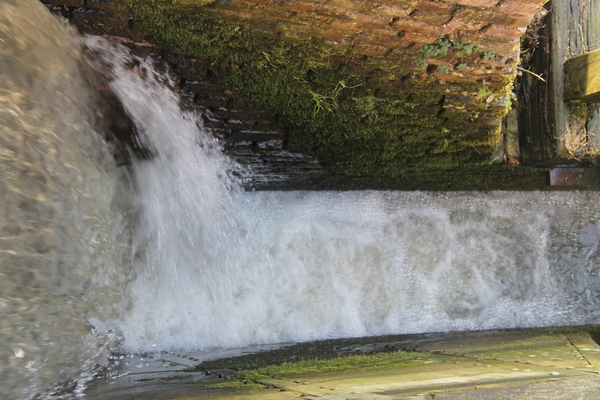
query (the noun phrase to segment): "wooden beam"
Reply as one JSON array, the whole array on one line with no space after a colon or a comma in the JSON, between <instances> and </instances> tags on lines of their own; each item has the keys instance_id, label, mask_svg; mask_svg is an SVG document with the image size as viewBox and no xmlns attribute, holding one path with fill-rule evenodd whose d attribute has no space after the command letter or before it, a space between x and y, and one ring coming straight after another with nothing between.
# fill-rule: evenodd
<instances>
[{"instance_id":1,"label":"wooden beam","mask_svg":"<svg viewBox=\"0 0 600 400\"><path fill-rule=\"evenodd\" d=\"M564 100L573 102L600 103L600 49L568 60L564 65Z\"/></svg>"}]
</instances>

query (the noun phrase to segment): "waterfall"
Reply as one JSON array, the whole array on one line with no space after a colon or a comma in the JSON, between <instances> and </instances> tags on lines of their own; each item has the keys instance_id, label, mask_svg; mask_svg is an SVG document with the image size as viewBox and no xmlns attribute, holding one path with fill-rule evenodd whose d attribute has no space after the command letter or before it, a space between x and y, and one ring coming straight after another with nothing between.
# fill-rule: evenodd
<instances>
[{"instance_id":1,"label":"waterfall","mask_svg":"<svg viewBox=\"0 0 600 400\"><path fill-rule=\"evenodd\" d=\"M369 335L599 323L600 206L596 192L388 192L368 191L328 192L243 192L239 179L245 172L223 154L219 144L194 113L182 111L167 73L159 73L153 60L132 57L125 48L101 38L78 38L34 0L1 0L0 7L0 195L0 397L9 399L80 393L98 368L106 365L110 351L196 350ZM153 153L150 159L134 161L131 167L117 168L104 138L106 127L96 96L93 74L104 77L135 124L141 143Z\"/></svg>"},{"instance_id":2,"label":"waterfall","mask_svg":"<svg viewBox=\"0 0 600 400\"><path fill-rule=\"evenodd\" d=\"M531 327L588 323L598 321L596 272L600 208L593 193L495 192L488 193L356 192L281 192L243 193L231 173L238 168L219 151L217 143L195 115L181 112L169 78L155 71L151 61L131 58L124 49L99 39L87 39L86 46L95 50L114 76L110 84L138 126L144 145L157 150L154 159L135 162L138 222L133 235L136 278L127 289L131 306L119 318L100 325L123 333L123 349L130 352L181 349L231 348L255 344L301 341L341 337L458 330Z\"/></svg>"}]
</instances>

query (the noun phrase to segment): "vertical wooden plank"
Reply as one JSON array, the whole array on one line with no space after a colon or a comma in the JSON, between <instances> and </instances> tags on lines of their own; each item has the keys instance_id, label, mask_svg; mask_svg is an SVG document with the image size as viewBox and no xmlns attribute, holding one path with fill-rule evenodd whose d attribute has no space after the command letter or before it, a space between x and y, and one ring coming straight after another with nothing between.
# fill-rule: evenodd
<instances>
[{"instance_id":1,"label":"vertical wooden plank","mask_svg":"<svg viewBox=\"0 0 600 400\"><path fill-rule=\"evenodd\" d=\"M596 0L597 1L591 1L588 6L587 19L587 34L588 48L590 51L600 49L600 1ZM587 128L593 135L593 140L597 148L600 148L600 105L595 105L590 107L589 113L590 117Z\"/></svg>"},{"instance_id":2,"label":"vertical wooden plank","mask_svg":"<svg viewBox=\"0 0 600 400\"><path fill-rule=\"evenodd\" d=\"M563 135L565 131L566 117L568 113L567 107L563 101L564 80L563 79L564 73L563 60L566 54L568 45L568 35L565 35L569 28L569 12L571 3L579 2L579 0L552 0L551 5L552 40L551 45L552 63L553 67L552 72L552 80L554 88L554 114L555 128L554 137L557 138ZM557 153L561 153L562 144L557 141Z\"/></svg>"},{"instance_id":3,"label":"vertical wooden plank","mask_svg":"<svg viewBox=\"0 0 600 400\"><path fill-rule=\"evenodd\" d=\"M552 37L552 57L553 72L552 76L554 91L554 107L555 139L564 134L568 116L570 111L574 106L564 102L563 94L564 90L564 61L589 51L600 48L600 22L598 18L600 10L600 2L596 0L552 0L550 4L551 9ZM586 128L595 135L594 140L598 147L600 143L600 114L598 107L592 106L590 112L592 117ZM562 150L562 144L558 141L557 152L559 155Z\"/></svg>"}]
</instances>

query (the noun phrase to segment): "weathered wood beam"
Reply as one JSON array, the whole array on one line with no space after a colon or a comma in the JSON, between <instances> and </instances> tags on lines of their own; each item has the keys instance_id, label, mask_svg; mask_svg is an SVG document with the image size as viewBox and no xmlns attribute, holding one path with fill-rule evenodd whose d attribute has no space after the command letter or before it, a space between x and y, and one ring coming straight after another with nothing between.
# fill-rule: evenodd
<instances>
[{"instance_id":1,"label":"weathered wood beam","mask_svg":"<svg viewBox=\"0 0 600 400\"><path fill-rule=\"evenodd\" d=\"M600 49L568 60L564 65L564 101L592 103L600 103Z\"/></svg>"}]
</instances>

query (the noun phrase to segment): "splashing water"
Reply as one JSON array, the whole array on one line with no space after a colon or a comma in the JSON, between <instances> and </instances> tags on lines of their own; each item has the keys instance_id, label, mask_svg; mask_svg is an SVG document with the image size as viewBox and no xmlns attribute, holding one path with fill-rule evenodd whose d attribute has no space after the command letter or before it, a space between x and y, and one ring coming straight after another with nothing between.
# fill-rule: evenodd
<instances>
[{"instance_id":1,"label":"splashing water","mask_svg":"<svg viewBox=\"0 0 600 400\"><path fill-rule=\"evenodd\" d=\"M94 109L94 92L80 76L84 60L69 33L34 0L6 0L0 4L0 38L8 44L0 49L0 153L2 225L0 279L0 398L32 397L59 382L87 379L98 365L104 365L109 350L154 351L169 349L198 349L381 334L599 323L600 205L594 192L493 192L489 193L357 192L274 192L244 193L236 176L244 172L222 153L219 145L194 114L182 112L168 76L156 72L152 61L130 57L126 49L95 37L83 40L95 69L110 77L110 85L131 117L145 146L153 150L154 158L132 165L133 190L126 178L126 169L116 169Z\"/></svg>"}]
</instances>

